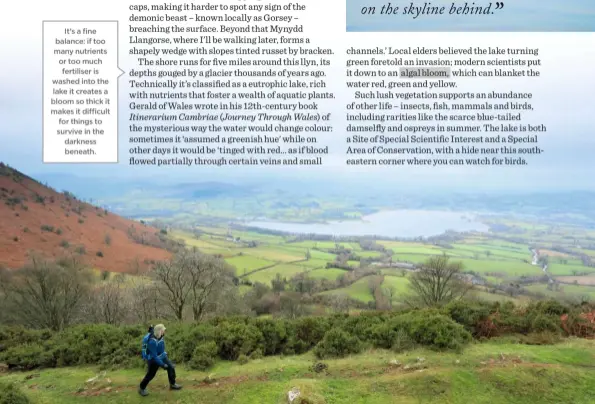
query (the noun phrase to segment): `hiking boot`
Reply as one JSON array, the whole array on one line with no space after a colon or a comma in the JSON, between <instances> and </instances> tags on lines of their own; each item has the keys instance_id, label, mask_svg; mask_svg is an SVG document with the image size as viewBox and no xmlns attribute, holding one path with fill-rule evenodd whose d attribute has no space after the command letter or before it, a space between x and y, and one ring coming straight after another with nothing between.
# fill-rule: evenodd
<instances>
[{"instance_id":1,"label":"hiking boot","mask_svg":"<svg viewBox=\"0 0 595 404\"><path fill-rule=\"evenodd\" d=\"M177 384L178 383L171 385L170 384L170 389L173 390L178 390L182 389L182 386Z\"/></svg>"},{"instance_id":2,"label":"hiking boot","mask_svg":"<svg viewBox=\"0 0 595 404\"><path fill-rule=\"evenodd\" d=\"M139 387L138 392L141 396L147 396L149 394L147 390L145 389L143 389Z\"/></svg>"}]
</instances>

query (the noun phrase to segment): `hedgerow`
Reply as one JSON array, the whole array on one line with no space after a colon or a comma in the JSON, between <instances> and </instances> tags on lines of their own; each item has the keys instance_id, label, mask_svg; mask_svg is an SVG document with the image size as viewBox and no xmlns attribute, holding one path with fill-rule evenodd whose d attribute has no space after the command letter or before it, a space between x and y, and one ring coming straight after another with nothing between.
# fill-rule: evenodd
<instances>
[{"instance_id":1,"label":"hedgerow","mask_svg":"<svg viewBox=\"0 0 595 404\"><path fill-rule=\"evenodd\" d=\"M538 302L521 309L511 304L454 302L441 309L412 310L396 312L365 312L359 315L340 314L328 316L306 317L290 320L282 318L234 317L215 318L196 324L180 323L167 324L166 346L169 357L175 362L197 369L206 370L218 360L256 359L262 356L300 354L311 351L318 357L339 357L358 352L366 348L381 348L399 351L416 347L423 347L439 350L460 350L474 339L503 335L531 335L531 341L537 333L548 333L548 341L564 334L560 318L562 314L570 314L573 322L581 321L577 313L586 308L563 306L556 302ZM84 365L100 365L104 367L142 365L140 354L140 342L148 326L117 326L94 324L72 326L60 332L27 329L22 327L0 327L0 363L5 363L11 369L27 369Z\"/></svg>"}]
</instances>

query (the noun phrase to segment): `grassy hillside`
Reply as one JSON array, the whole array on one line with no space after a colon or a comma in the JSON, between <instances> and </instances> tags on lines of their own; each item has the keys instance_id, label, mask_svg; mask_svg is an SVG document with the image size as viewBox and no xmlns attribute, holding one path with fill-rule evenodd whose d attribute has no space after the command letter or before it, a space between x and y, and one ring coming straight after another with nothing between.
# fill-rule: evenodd
<instances>
[{"instance_id":1,"label":"grassy hillside","mask_svg":"<svg viewBox=\"0 0 595 404\"><path fill-rule=\"evenodd\" d=\"M193 403L276 404L287 403L287 392L296 386L307 400L297 402L317 404L341 404L345 403L386 404L442 403L457 404L562 403L587 404L595 401L595 370L593 366L595 341L570 339L555 346L534 346L522 345L510 340L497 340L487 343L472 345L461 353L438 353L426 350L415 350L402 355L388 351L376 350L342 359L323 361L329 368L319 374L311 369L316 359L310 354L285 357L268 357L251 361L244 365L223 362L207 373L178 368L179 382L185 386L183 390L176 392L168 391L166 375L162 370L149 387L150 396L142 398L136 392L138 383L143 375L143 369L111 370L102 376L98 369L92 367L57 369L35 372L0 374L0 382L15 382L36 403L157 403L188 404ZM94 382L86 382L99 374L99 378Z\"/></svg>"},{"instance_id":2,"label":"grassy hillside","mask_svg":"<svg viewBox=\"0 0 595 404\"><path fill-rule=\"evenodd\" d=\"M53 256L76 252L95 270L96 281L67 328L58 332L0 328L0 404L3 384L13 383L36 403L76 403L86 401L118 403L285 403L288 390L295 387L302 392L301 404L361 403L595 403L594 340L563 338L569 335L594 336L575 322L588 309L586 305L563 306L558 302L543 302L544 297L571 301L595 299L595 232L588 227L555 222L554 217L534 219L488 216L481 218L492 230L488 233L446 234L432 238L406 241L360 238L337 239L262 231L229 224L237 218L263 217L296 222L357 219L376 210L397 208L399 203L417 206L418 199L370 206L339 193L334 197L295 196L269 187L267 194L248 189L187 185L158 196L154 190L130 190L119 204L138 217L146 213L154 219L167 211L174 215L150 226L120 217L105 209L79 200L69 193L59 193L7 167L0 164L0 263L16 269L23 264L29 249ZM474 291L439 314L431 310L397 313L412 292L412 278L423 262L442 253L461 263L466 281L475 283ZM165 248L181 244L219 257L233 267L214 294L202 300L198 283L181 276L151 282L145 275L107 276L104 271L137 273L133 269L170 256ZM186 389L170 393L163 370L149 387L151 397L139 398L136 389L144 371L139 358L139 341L147 322L154 320L168 324L168 352L178 364L179 381ZM16 312L22 302L7 293L3 302ZM46 303L17 317L17 324L31 313L49 313ZM176 285L193 285L192 294L177 293ZM201 300L205 307L204 317L194 317ZM196 268L215 270L199 260ZM111 310L120 305L121 316L112 316ZM312 366L324 362L326 371ZM377 317L368 317L375 308Z\"/></svg>"},{"instance_id":3,"label":"grassy hillside","mask_svg":"<svg viewBox=\"0 0 595 404\"><path fill-rule=\"evenodd\" d=\"M321 293L324 294L345 294L350 297L365 303L369 302L374 301L374 297L370 290L368 284L368 280L366 276L351 285L345 288L341 288L334 290Z\"/></svg>"}]
</instances>

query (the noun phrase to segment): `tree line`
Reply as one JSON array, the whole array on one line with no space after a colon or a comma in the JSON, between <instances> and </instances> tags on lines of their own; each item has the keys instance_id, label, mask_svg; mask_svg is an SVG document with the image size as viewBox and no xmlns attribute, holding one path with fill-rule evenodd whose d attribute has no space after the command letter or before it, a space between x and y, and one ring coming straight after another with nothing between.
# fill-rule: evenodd
<instances>
[{"instance_id":1,"label":"tree line","mask_svg":"<svg viewBox=\"0 0 595 404\"><path fill-rule=\"evenodd\" d=\"M336 280L313 280L305 272L288 280L279 274L268 284L254 283L246 293L240 293L240 282L233 267L220 257L202 253L196 249L180 248L170 259L153 263L150 270L137 276L104 273L99 276L85 265L76 254L52 260L31 254L28 264L14 272L0 268L0 303L4 309L0 313L0 323L24 325L31 328L61 330L75 324L88 323L105 323L113 325L147 323L156 319L196 322L215 316L269 314L290 318L295 318L313 314L316 306L330 307L336 312L347 312L350 308L391 310L396 294L395 288L383 284L383 278L377 269L362 269L347 271ZM463 279L461 262L451 262L447 255L432 257L416 271L410 274L411 293L403 299L411 307L438 307L463 297L472 286ZM370 290L376 302L369 306L344 294L320 295L321 290L329 290L345 287L364 277L368 277Z\"/></svg>"}]
</instances>

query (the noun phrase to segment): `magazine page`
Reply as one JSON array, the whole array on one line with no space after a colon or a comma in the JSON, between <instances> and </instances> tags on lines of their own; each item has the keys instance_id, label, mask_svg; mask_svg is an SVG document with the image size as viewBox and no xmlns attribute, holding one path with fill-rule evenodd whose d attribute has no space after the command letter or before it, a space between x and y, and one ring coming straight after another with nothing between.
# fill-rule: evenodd
<instances>
[{"instance_id":1,"label":"magazine page","mask_svg":"<svg viewBox=\"0 0 595 404\"><path fill-rule=\"evenodd\" d=\"M154 402L167 403L595 403L593 363L595 328L595 219L593 169L595 3L587 0L547 1L372 0L318 1L258 0L92 1L57 0L42 2L6 2L0 6L0 298L0 403Z\"/></svg>"}]
</instances>

